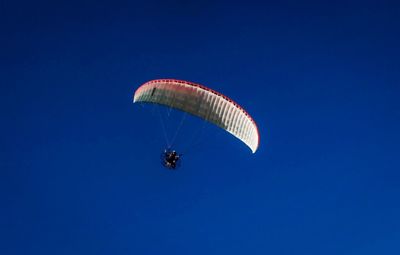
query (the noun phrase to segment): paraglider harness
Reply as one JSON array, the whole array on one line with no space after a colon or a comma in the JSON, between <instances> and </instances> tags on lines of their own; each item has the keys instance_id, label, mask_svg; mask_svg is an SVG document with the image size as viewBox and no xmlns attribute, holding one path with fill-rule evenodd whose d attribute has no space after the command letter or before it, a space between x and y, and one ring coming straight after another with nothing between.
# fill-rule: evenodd
<instances>
[{"instance_id":1,"label":"paraglider harness","mask_svg":"<svg viewBox=\"0 0 400 255\"><path fill-rule=\"evenodd\" d=\"M161 158L163 166L171 170L175 170L180 165L180 161L179 160L182 155L177 153L175 150L169 149L165 149L163 153Z\"/></svg>"}]
</instances>

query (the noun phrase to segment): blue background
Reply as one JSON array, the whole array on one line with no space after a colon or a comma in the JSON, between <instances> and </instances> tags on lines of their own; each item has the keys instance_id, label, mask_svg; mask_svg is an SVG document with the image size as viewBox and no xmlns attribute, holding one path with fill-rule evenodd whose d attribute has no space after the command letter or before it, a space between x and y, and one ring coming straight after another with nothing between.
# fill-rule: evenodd
<instances>
[{"instance_id":1,"label":"blue background","mask_svg":"<svg viewBox=\"0 0 400 255\"><path fill-rule=\"evenodd\" d=\"M399 99L400 87L400 8L396 1L272 1L267 3L219 1L7 1L0 4L1 89L0 232L0 254L305 254L309 255L326 254L400 254L400 103ZM141 83L158 78L176 78L200 83L226 94L242 105L256 119L261 135L261 146L255 155L232 136L212 127L206 127L201 144L183 158L182 167L174 173L160 167L159 156L163 146L163 136L157 117L151 107L132 104L132 94ZM182 129L183 141L200 122L195 118L188 116Z\"/></svg>"}]
</instances>

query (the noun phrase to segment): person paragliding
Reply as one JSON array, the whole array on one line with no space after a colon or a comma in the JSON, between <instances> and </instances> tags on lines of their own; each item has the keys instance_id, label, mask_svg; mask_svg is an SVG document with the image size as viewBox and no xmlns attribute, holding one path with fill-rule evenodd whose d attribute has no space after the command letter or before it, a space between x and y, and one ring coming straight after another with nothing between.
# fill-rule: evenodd
<instances>
[{"instance_id":1,"label":"person paragliding","mask_svg":"<svg viewBox=\"0 0 400 255\"><path fill-rule=\"evenodd\" d=\"M172 170L176 169L178 162L181 156L182 155L178 154L175 150L165 149L163 155L162 164L167 168Z\"/></svg>"},{"instance_id":2,"label":"person paragliding","mask_svg":"<svg viewBox=\"0 0 400 255\"><path fill-rule=\"evenodd\" d=\"M147 103L159 105L178 110L200 118L205 121L215 125L230 133L249 147L252 153L256 152L258 148L260 139L257 126L251 115L244 110L241 106L226 96L216 91L202 85L187 81L172 79L157 79L145 83L138 88L135 92L133 98L133 103ZM181 160L181 155L174 150L166 149L162 156L162 162L164 166L170 169L175 169L179 164ZM166 138L167 148L171 148L177 133L180 128L181 124L176 131L170 144L167 138L167 130L163 127L164 134Z\"/></svg>"}]
</instances>

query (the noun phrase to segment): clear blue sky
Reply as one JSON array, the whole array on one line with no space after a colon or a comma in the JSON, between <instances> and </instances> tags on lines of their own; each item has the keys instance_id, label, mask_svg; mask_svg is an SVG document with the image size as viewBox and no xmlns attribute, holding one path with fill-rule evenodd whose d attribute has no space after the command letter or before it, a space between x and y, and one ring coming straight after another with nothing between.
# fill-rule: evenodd
<instances>
[{"instance_id":1,"label":"clear blue sky","mask_svg":"<svg viewBox=\"0 0 400 255\"><path fill-rule=\"evenodd\" d=\"M1 97L0 224L0 255L106 254L176 254L365 255L400 255L400 46L400 7L397 1L364 1L280 1L234 4L229 1L7 1L0 4ZM229 135L212 128L205 132L205 141L185 157L181 169L175 173L160 167L159 156L162 145L162 130L151 110L132 104L132 94L141 83L158 78L176 78L200 83L226 94L247 109L257 122L261 133L261 146L254 156L246 147ZM182 128L183 134L192 135L188 124ZM196 118L187 118L188 123L196 123Z\"/></svg>"}]
</instances>

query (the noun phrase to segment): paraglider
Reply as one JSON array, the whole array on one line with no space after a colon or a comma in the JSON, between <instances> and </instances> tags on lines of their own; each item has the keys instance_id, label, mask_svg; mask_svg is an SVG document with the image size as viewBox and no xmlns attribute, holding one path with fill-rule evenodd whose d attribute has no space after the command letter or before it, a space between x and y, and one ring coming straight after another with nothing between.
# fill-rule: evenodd
<instances>
[{"instance_id":1,"label":"paraglider","mask_svg":"<svg viewBox=\"0 0 400 255\"><path fill-rule=\"evenodd\" d=\"M163 166L169 169L174 170L177 168L179 160L181 156L182 155L178 154L175 150L168 149L165 149L163 154L162 157L162 162Z\"/></svg>"},{"instance_id":2,"label":"paraglider","mask_svg":"<svg viewBox=\"0 0 400 255\"><path fill-rule=\"evenodd\" d=\"M134 93L133 102L149 103L161 105L182 111L198 117L221 128L230 133L249 147L254 154L259 146L259 134L257 126L252 117L240 106L235 102L226 96L216 91L199 84L181 80L171 79L157 79L145 83L138 88ZM171 169L175 169L181 156L175 151L166 150L164 154L164 166Z\"/></svg>"}]
</instances>

